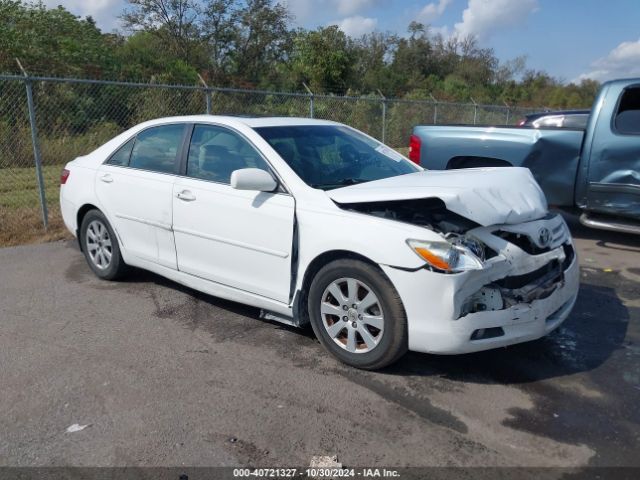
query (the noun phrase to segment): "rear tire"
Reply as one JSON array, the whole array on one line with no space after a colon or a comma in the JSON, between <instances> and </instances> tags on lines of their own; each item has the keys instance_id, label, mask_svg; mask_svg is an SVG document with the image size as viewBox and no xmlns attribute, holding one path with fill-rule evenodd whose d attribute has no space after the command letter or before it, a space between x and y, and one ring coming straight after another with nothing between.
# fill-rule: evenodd
<instances>
[{"instance_id":1,"label":"rear tire","mask_svg":"<svg viewBox=\"0 0 640 480\"><path fill-rule=\"evenodd\" d=\"M380 369L397 361L408 350L407 318L400 297L388 278L376 267L360 260L343 259L330 262L318 272L311 283L308 300L308 311L312 327L316 336L325 348L342 362L360 369L373 370Z\"/></svg>"},{"instance_id":2,"label":"rear tire","mask_svg":"<svg viewBox=\"0 0 640 480\"><path fill-rule=\"evenodd\" d=\"M130 269L123 260L116 235L103 213L95 209L87 212L82 221L80 229L80 238L83 252L88 264L94 273L100 278L106 280L116 280L123 277Z\"/></svg>"}]
</instances>

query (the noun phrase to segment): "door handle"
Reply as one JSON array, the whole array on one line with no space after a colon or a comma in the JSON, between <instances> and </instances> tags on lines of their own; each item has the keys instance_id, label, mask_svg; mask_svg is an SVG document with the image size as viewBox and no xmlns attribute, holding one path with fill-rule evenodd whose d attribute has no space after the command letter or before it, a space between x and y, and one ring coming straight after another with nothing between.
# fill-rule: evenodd
<instances>
[{"instance_id":1,"label":"door handle","mask_svg":"<svg viewBox=\"0 0 640 480\"><path fill-rule=\"evenodd\" d=\"M100 177L100 180L105 183L112 183L113 181L113 179L111 175L109 174L105 174Z\"/></svg>"},{"instance_id":2,"label":"door handle","mask_svg":"<svg viewBox=\"0 0 640 480\"><path fill-rule=\"evenodd\" d=\"M188 190L184 190L176 194L177 198L188 202L195 201L196 199L195 195L194 195Z\"/></svg>"}]
</instances>

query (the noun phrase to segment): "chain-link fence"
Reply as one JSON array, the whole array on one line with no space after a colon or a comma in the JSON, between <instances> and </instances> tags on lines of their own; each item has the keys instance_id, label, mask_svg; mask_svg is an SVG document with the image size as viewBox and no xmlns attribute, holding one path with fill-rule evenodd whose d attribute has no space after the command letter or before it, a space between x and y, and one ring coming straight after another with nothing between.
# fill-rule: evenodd
<instances>
[{"instance_id":1,"label":"chain-link fence","mask_svg":"<svg viewBox=\"0 0 640 480\"><path fill-rule=\"evenodd\" d=\"M417 100L388 99L376 96L350 97L189 86L163 85L40 77L0 76L0 246L18 244L40 238L58 238L64 235L58 204L59 176L63 165L70 160L91 151L120 132L146 120L166 116L206 113L260 116L292 116L328 119L351 125L396 148L406 148L413 126L421 124L510 124L535 109Z\"/></svg>"}]
</instances>

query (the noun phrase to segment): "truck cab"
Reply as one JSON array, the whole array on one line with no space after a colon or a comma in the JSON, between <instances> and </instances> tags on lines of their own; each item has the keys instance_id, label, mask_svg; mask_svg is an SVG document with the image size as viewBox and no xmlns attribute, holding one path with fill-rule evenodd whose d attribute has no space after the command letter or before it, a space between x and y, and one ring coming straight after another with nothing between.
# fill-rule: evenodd
<instances>
[{"instance_id":1,"label":"truck cab","mask_svg":"<svg viewBox=\"0 0 640 480\"><path fill-rule=\"evenodd\" d=\"M591 227L636 233L640 233L640 78L607 82L602 86L593 105L586 129L478 126L415 126L411 140L411 158L426 169L451 169L481 167L499 167L520 166L529 168L545 193L550 205L581 210L581 222Z\"/></svg>"}]
</instances>

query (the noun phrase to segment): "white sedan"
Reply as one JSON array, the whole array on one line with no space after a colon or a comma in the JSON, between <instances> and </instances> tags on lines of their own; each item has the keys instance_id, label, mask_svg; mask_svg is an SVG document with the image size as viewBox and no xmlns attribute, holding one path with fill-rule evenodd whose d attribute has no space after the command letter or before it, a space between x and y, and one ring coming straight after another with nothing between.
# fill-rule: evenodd
<instances>
[{"instance_id":1,"label":"white sedan","mask_svg":"<svg viewBox=\"0 0 640 480\"><path fill-rule=\"evenodd\" d=\"M310 322L319 341L339 360L359 368L378 369L395 361L408 350L448 354L474 352L540 338L559 326L569 314L576 300L579 282L577 259L565 220L548 212L544 195L526 168L477 169L437 172L425 171L393 150L361 132L338 123L308 119L189 116L152 120L130 129L89 154L69 162L63 171L60 199L63 218L68 229L75 235L91 269L100 279L117 280L131 267L146 269L200 291L260 308L264 318L301 326Z\"/></svg>"}]
</instances>

